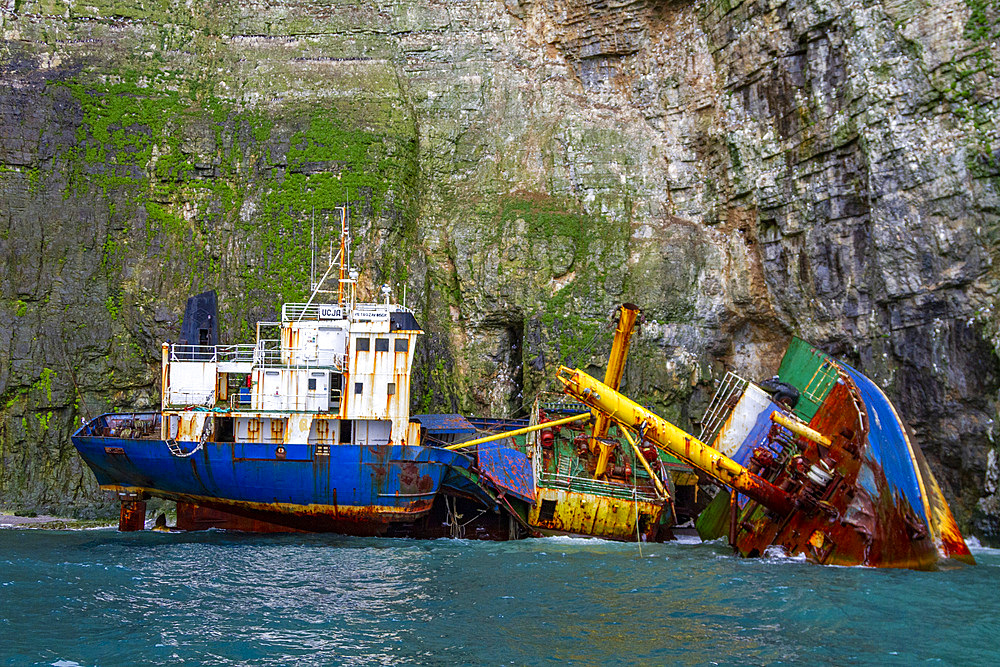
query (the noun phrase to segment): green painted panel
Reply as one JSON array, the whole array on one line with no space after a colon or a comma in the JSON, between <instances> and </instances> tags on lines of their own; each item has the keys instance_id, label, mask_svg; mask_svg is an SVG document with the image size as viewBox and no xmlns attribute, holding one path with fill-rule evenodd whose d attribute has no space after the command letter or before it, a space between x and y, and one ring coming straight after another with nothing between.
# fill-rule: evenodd
<instances>
[{"instance_id":1,"label":"green painted panel","mask_svg":"<svg viewBox=\"0 0 1000 667\"><path fill-rule=\"evenodd\" d=\"M800 397L794 412L807 423L811 420L837 380L837 373L830 357L799 338L793 338L782 360L778 374L780 379L796 387L800 392Z\"/></svg>"},{"instance_id":2,"label":"green painted panel","mask_svg":"<svg viewBox=\"0 0 1000 667\"><path fill-rule=\"evenodd\" d=\"M730 492L726 490L721 490L703 511L699 515L696 520L695 525L697 531L702 540L713 540L728 535L729 527Z\"/></svg>"}]
</instances>

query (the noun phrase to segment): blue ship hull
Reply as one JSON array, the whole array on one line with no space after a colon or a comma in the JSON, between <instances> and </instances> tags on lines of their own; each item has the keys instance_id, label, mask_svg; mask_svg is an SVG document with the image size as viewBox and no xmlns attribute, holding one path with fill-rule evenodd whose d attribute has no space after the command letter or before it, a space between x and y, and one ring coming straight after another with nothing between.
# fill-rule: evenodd
<instances>
[{"instance_id":1,"label":"blue ship hull","mask_svg":"<svg viewBox=\"0 0 1000 667\"><path fill-rule=\"evenodd\" d=\"M429 513L449 467L469 468L471 461L463 455L436 447L397 445L337 445L319 448L314 445L284 445L284 458L277 458L275 444L206 442L192 457L176 457L163 440L95 436L84 427L71 439L103 489L127 493L143 494L220 510L243 517L311 531L328 531L362 535L382 535L390 524L416 521ZM197 443L184 443L189 451Z\"/></svg>"}]
</instances>

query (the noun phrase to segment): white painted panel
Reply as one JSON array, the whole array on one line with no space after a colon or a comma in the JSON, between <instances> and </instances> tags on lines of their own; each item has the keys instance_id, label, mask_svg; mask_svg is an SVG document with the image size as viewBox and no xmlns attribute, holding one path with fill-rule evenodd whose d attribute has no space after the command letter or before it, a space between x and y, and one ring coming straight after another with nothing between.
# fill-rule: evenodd
<instances>
[{"instance_id":1,"label":"white painted panel","mask_svg":"<svg viewBox=\"0 0 1000 667\"><path fill-rule=\"evenodd\" d=\"M236 419L236 440L239 442L261 442L261 423L260 419L242 417Z\"/></svg>"},{"instance_id":2,"label":"white painted panel","mask_svg":"<svg viewBox=\"0 0 1000 667\"><path fill-rule=\"evenodd\" d=\"M180 415L180 422L176 439L183 441L199 441L201 437L207 420L212 414L208 412L186 411Z\"/></svg>"},{"instance_id":3,"label":"white painted panel","mask_svg":"<svg viewBox=\"0 0 1000 667\"><path fill-rule=\"evenodd\" d=\"M217 366L216 362L186 362L171 362L169 366L169 381L168 404L173 405L188 405L209 406L214 405L216 388Z\"/></svg>"},{"instance_id":4,"label":"white painted panel","mask_svg":"<svg viewBox=\"0 0 1000 667\"><path fill-rule=\"evenodd\" d=\"M282 419L262 418L259 420L261 425L260 434L260 441L266 443L279 443L284 441L284 433L287 427L281 430L276 437L272 427L272 423L279 424L286 421Z\"/></svg>"},{"instance_id":5,"label":"white painted panel","mask_svg":"<svg viewBox=\"0 0 1000 667\"><path fill-rule=\"evenodd\" d=\"M320 326L318 332L318 355L317 364L323 366L335 366L340 367L341 361L346 349L346 331L342 328L327 326Z\"/></svg>"},{"instance_id":6,"label":"white painted panel","mask_svg":"<svg viewBox=\"0 0 1000 667\"><path fill-rule=\"evenodd\" d=\"M284 440L286 444L304 444L308 442L313 420L312 415L298 414L294 414L289 416Z\"/></svg>"},{"instance_id":7,"label":"white painted panel","mask_svg":"<svg viewBox=\"0 0 1000 667\"><path fill-rule=\"evenodd\" d=\"M301 362L305 365L315 365L318 358L318 332L314 329L310 328L301 332L300 337Z\"/></svg>"},{"instance_id":8,"label":"white painted panel","mask_svg":"<svg viewBox=\"0 0 1000 667\"><path fill-rule=\"evenodd\" d=\"M354 427L353 442L356 444L379 445L387 444L390 438L392 422L386 420L355 420Z\"/></svg>"},{"instance_id":9,"label":"white painted panel","mask_svg":"<svg viewBox=\"0 0 1000 667\"><path fill-rule=\"evenodd\" d=\"M310 443L336 445L338 431L340 427L340 421L332 419L312 419L308 441Z\"/></svg>"},{"instance_id":10,"label":"white painted panel","mask_svg":"<svg viewBox=\"0 0 1000 667\"><path fill-rule=\"evenodd\" d=\"M357 351L357 336L352 333L352 344L350 365L349 380L345 388L346 412L347 417L354 419L363 419L372 417L372 377L375 366L375 336L360 336L369 338L369 351ZM357 383L362 383L362 393L354 393Z\"/></svg>"},{"instance_id":11,"label":"white painted panel","mask_svg":"<svg viewBox=\"0 0 1000 667\"><path fill-rule=\"evenodd\" d=\"M261 409L266 410L283 410L285 402L282 395L282 371L274 370L263 371L262 378L262 402Z\"/></svg>"},{"instance_id":12,"label":"white painted panel","mask_svg":"<svg viewBox=\"0 0 1000 667\"><path fill-rule=\"evenodd\" d=\"M733 457L755 424L760 413L769 408L771 401L771 396L753 384L749 384L727 420L721 428L712 446L727 456Z\"/></svg>"},{"instance_id":13,"label":"white painted panel","mask_svg":"<svg viewBox=\"0 0 1000 667\"><path fill-rule=\"evenodd\" d=\"M245 442L250 441L249 432L249 425L250 419L241 417L236 419L235 426L235 440L238 442Z\"/></svg>"},{"instance_id":14,"label":"white painted panel","mask_svg":"<svg viewBox=\"0 0 1000 667\"><path fill-rule=\"evenodd\" d=\"M305 409L309 411L327 411L329 403L329 373L325 371L308 371L305 375L304 379L305 397ZM309 390L310 382L313 382L314 388Z\"/></svg>"}]
</instances>

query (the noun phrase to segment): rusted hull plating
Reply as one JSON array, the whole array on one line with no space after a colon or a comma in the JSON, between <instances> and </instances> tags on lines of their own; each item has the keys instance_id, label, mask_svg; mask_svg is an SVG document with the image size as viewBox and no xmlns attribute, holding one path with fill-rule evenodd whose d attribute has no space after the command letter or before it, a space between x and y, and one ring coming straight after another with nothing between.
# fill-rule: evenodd
<instances>
[{"instance_id":1,"label":"rusted hull plating","mask_svg":"<svg viewBox=\"0 0 1000 667\"><path fill-rule=\"evenodd\" d=\"M542 534L576 535L623 541L657 541L659 525L664 509L664 503L620 498L549 488L538 488L537 501L529 510L528 523L532 528Z\"/></svg>"},{"instance_id":2,"label":"rusted hull plating","mask_svg":"<svg viewBox=\"0 0 1000 667\"><path fill-rule=\"evenodd\" d=\"M331 532L361 536L402 537L434 539L452 537L495 540L516 539L520 534L508 514L500 512L482 512L482 505L476 501L439 494L434 500L430 511L408 521L396 521L385 523L374 521L358 522L357 515L336 517L314 512L293 513L265 508L253 508L230 505L209 499L201 500L204 504L178 501L176 529L190 531L217 529L257 533L300 533ZM456 521L456 513L462 517Z\"/></svg>"},{"instance_id":3,"label":"rusted hull plating","mask_svg":"<svg viewBox=\"0 0 1000 667\"><path fill-rule=\"evenodd\" d=\"M854 400L846 383L837 385L811 421L811 426L820 432L836 434L825 458L831 470L831 481L821 488L793 474L779 474L787 486L800 485L795 512L779 517L741 494L729 498L727 529L729 541L742 555L757 556L774 544L790 554L803 554L817 563L885 567L930 568L940 557L929 533L908 502L893 491L882 466L864 450L864 432L860 430ZM816 460L820 457L815 445L800 439L802 461ZM749 464L765 475L778 471L760 463L765 457L758 455Z\"/></svg>"},{"instance_id":4,"label":"rusted hull plating","mask_svg":"<svg viewBox=\"0 0 1000 667\"><path fill-rule=\"evenodd\" d=\"M119 525L119 530L123 532L132 532L144 530L145 523L146 503L141 493L121 493Z\"/></svg>"},{"instance_id":5,"label":"rusted hull plating","mask_svg":"<svg viewBox=\"0 0 1000 667\"><path fill-rule=\"evenodd\" d=\"M839 380L831 389L808 424L813 431L832 435L828 444L803 437L795 440L802 450L793 466L823 459L831 480L821 485L803 475L781 469L775 457L756 455L752 451L766 442L747 442L742 451L757 472L782 481L786 487L802 484L795 511L781 521L745 497L730 498L728 532L731 543L744 555L757 555L774 543L790 553L801 553L819 563L924 569L934 567L942 556L973 563L973 559L928 467L918 465L923 459L919 449L911 443L891 403L872 382L846 365Z\"/></svg>"},{"instance_id":6,"label":"rusted hull plating","mask_svg":"<svg viewBox=\"0 0 1000 667\"><path fill-rule=\"evenodd\" d=\"M308 531L326 531L363 535L383 534L389 524L415 522L430 511L448 466L469 467L469 458L439 448L401 445L343 445L321 448L311 445L285 445L279 448L272 444L206 443L195 455L185 458L173 456L164 441L79 435L72 438L81 455L93 471L102 488L141 496L154 496L214 509L247 518Z\"/></svg>"},{"instance_id":7,"label":"rusted hull plating","mask_svg":"<svg viewBox=\"0 0 1000 667\"><path fill-rule=\"evenodd\" d=\"M704 449L704 444L580 371L559 370L567 392L627 426L642 431L647 438L693 464L734 490L732 495L721 495L706 516L699 517L699 532L705 537L716 537L703 527L707 524L726 525L730 543L744 556L758 556L774 545L791 554L804 554L814 562L885 567L930 568L944 555L973 561L956 528L944 538L941 521L935 524L926 510L927 484L922 481L911 445L889 401L866 379L859 390L863 376L842 371L808 425L812 430L829 438L818 441L802 428L797 434L774 422L761 439L743 442L743 463Z\"/></svg>"}]
</instances>

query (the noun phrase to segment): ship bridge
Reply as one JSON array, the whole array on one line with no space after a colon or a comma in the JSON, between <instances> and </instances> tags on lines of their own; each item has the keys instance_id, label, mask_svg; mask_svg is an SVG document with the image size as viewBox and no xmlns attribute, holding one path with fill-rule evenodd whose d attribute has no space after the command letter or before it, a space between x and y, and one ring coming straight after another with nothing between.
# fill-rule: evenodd
<instances>
[{"instance_id":1,"label":"ship bridge","mask_svg":"<svg viewBox=\"0 0 1000 667\"><path fill-rule=\"evenodd\" d=\"M389 302L346 305L303 303L284 303L279 322L258 322L256 343L241 345L212 345L164 344L162 362L164 439L201 440L207 430L219 430L212 439L233 438L235 442L322 443L333 444L365 438L383 442L408 442L410 381L416 337L422 332L411 310ZM205 414L214 415L214 426Z\"/></svg>"}]
</instances>

